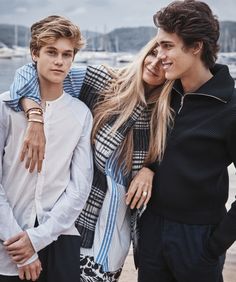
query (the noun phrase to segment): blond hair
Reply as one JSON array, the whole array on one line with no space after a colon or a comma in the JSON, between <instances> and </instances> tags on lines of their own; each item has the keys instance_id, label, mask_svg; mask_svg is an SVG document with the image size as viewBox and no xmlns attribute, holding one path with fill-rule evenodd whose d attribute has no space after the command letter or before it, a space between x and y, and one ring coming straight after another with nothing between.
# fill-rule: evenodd
<instances>
[{"instance_id":1,"label":"blond hair","mask_svg":"<svg viewBox=\"0 0 236 282\"><path fill-rule=\"evenodd\" d=\"M108 85L102 94L101 102L98 102L94 110L94 123L92 135L93 142L95 142L96 133L110 118L117 115L117 119L112 127L111 134L111 139L113 133L128 119L137 105L141 104L152 109L151 117L149 149L147 154L145 163L150 163L162 159L165 147L167 127L172 119L169 94L173 83L169 81L165 83L164 88L162 84L154 90L156 91L149 97L145 93L144 83L142 78L143 72L143 66L145 58L156 48L156 40L154 38L141 50L131 64L123 68L116 70L107 69L113 79L110 80ZM133 130L131 129L128 133L118 152L119 156L118 162L121 163L124 159L126 172L131 171L132 167L133 143Z\"/></svg>"},{"instance_id":2,"label":"blond hair","mask_svg":"<svg viewBox=\"0 0 236 282\"><path fill-rule=\"evenodd\" d=\"M51 43L60 38L66 38L70 39L73 43L74 47L74 56L84 45L84 40L82 36L81 32L78 26L73 24L71 21L61 16L51 15L35 23L31 27L31 37L30 46L31 54L38 54L40 49L44 46Z\"/></svg>"}]
</instances>

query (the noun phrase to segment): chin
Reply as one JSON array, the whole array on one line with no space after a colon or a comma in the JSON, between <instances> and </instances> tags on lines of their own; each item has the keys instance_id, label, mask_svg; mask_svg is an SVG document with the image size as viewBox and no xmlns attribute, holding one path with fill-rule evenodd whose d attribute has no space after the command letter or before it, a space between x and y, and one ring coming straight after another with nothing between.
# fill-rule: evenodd
<instances>
[{"instance_id":1,"label":"chin","mask_svg":"<svg viewBox=\"0 0 236 282\"><path fill-rule=\"evenodd\" d=\"M168 80L174 80L178 78L177 75L173 74L175 73L170 73L166 72L165 74L165 78Z\"/></svg>"}]
</instances>

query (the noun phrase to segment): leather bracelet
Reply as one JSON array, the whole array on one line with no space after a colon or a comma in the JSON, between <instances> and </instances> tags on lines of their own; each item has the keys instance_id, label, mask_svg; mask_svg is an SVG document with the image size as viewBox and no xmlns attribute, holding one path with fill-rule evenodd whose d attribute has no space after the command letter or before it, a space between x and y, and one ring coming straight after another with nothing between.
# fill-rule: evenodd
<instances>
[{"instance_id":1,"label":"leather bracelet","mask_svg":"<svg viewBox=\"0 0 236 282\"><path fill-rule=\"evenodd\" d=\"M27 112L27 116L34 114L37 115L42 116L43 114L43 112L34 110L31 110Z\"/></svg>"},{"instance_id":2,"label":"leather bracelet","mask_svg":"<svg viewBox=\"0 0 236 282\"><path fill-rule=\"evenodd\" d=\"M42 108L38 107L32 107L34 108L30 108L24 113L27 114L31 111L35 111L39 112L43 114L43 112Z\"/></svg>"},{"instance_id":3,"label":"leather bracelet","mask_svg":"<svg viewBox=\"0 0 236 282\"><path fill-rule=\"evenodd\" d=\"M34 122L44 124L44 121L42 120L37 119L33 118L29 118L28 121L29 122Z\"/></svg>"}]
</instances>

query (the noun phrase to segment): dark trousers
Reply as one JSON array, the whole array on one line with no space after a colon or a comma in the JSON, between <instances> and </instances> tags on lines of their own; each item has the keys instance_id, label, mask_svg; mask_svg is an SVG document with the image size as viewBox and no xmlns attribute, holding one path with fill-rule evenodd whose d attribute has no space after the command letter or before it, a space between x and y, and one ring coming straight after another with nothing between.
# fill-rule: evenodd
<instances>
[{"instance_id":1,"label":"dark trousers","mask_svg":"<svg viewBox=\"0 0 236 282\"><path fill-rule=\"evenodd\" d=\"M80 282L80 236L65 235L61 235L58 239L42 250L38 253L43 269L37 282ZM0 276L0 282L17 282L28 281L26 280L20 280L18 276Z\"/></svg>"},{"instance_id":2,"label":"dark trousers","mask_svg":"<svg viewBox=\"0 0 236 282\"><path fill-rule=\"evenodd\" d=\"M138 277L138 282L223 282L222 272L224 263L225 255L217 258L210 258L206 251L205 246L208 239L211 235L215 226L209 225L192 225L179 223L168 220L154 214L147 210L144 213L140 221L140 251Z\"/></svg>"},{"instance_id":3,"label":"dark trousers","mask_svg":"<svg viewBox=\"0 0 236 282\"><path fill-rule=\"evenodd\" d=\"M0 275L0 282L24 282L28 280L20 280L18 276L8 276Z\"/></svg>"}]
</instances>

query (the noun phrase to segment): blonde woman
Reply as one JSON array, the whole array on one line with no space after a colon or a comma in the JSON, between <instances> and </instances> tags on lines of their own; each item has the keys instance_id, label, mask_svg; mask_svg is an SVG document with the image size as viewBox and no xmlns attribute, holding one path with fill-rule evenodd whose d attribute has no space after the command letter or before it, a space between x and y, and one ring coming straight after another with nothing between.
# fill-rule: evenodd
<instances>
[{"instance_id":1,"label":"blonde woman","mask_svg":"<svg viewBox=\"0 0 236 282\"><path fill-rule=\"evenodd\" d=\"M161 160L165 148L166 136L166 130L171 121L171 113L168 94L172 86L171 82L165 83L165 75L162 66L158 60L155 38L144 47L131 64L124 68L116 70L103 66L72 69L64 86L67 92L79 97L92 110L94 117L92 140L94 152L94 175L91 193L84 209L75 224L81 235L81 281L118 281L124 262L129 250L131 238L131 234L134 235L135 219L135 213L131 216L129 204L132 210L147 204L151 196L152 180L153 172L144 165L154 162L157 156ZM17 109L19 100L21 96L21 89L29 89L28 97L32 99L22 99L24 110L34 107L41 107L34 102L40 102L37 89L37 82L35 78L35 70L33 65L27 65L18 70L12 89L13 99L10 104ZM43 125L30 123L21 156L22 160L27 159L26 166L32 171L36 164L40 171L44 152L44 143Z\"/></svg>"}]
</instances>

